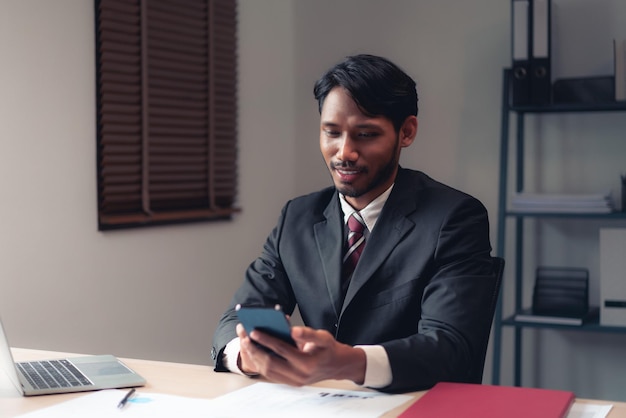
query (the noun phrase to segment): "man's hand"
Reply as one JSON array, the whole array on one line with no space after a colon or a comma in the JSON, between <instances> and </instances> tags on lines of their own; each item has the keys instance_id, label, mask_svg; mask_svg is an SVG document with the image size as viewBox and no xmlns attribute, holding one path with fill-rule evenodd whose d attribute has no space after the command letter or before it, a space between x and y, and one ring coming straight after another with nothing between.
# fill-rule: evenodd
<instances>
[{"instance_id":1,"label":"man's hand","mask_svg":"<svg viewBox=\"0 0 626 418\"><path fill-rule=\"evenodd\" d=\"M291 336L297 343L297 348L264 333L254 330L249 337L241 325L237 324L237 334L240 339L240 347L239 368L247 374L259 374L272 381L297 386L308 385L325 379L347 379L361 385L365 379L366 359L364 351L336 341L332 335L326 331L300 326L293 326ZM271 350L277 355L272 354L254 344L253 340Z\"/></svg>"}]
</instances>

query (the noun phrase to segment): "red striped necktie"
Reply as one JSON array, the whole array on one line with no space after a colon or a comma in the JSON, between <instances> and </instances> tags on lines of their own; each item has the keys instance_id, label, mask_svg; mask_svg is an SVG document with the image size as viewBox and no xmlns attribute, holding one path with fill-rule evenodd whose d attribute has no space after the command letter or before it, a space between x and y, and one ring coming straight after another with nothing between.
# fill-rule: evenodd
<instances>
[{"instance_id":1,"label":"red striped necktie","mask_svg":"<svg viewBox=\"0 0 626 418\"><path fill-rule=\"evenodd\" d=\"M343 270L342 275L344 283L345 282L349 281L365 246L365 237L363 233L365 228L364 222L359 213L355 211L349 218L347 223L349 231L346 251L343 260Z\"/></svg>"}]
</instances>

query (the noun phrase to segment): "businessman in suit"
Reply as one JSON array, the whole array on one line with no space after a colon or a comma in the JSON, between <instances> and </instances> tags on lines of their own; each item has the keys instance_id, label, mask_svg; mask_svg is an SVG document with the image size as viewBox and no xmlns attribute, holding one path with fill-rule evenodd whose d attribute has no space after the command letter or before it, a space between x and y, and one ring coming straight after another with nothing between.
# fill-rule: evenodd
<instances>
[{"instance_id":1,"label":"businessman in suit","mask_svg":"<svg viewBox=\"0 0 626 418\"><path fill-rule=\"evenodd\" d=\"M432 179L424 173L399 167L400 150L411 145L417 133L417 95L415 81L392 62L377 56L359 55L346 58L317 81L313 90L320 109L320 147L334 186L290 201L284 206L277 224L265 242L261 255L248 267L244 280L220 321L214 337L212 352L216 371L229 371L250 375L261 375L272 381L300 386L327 379L348 379L358 384L390 393L426 389L440 381L473 381L476 365L482 361L492 319L489 307L494 290L487 210L477 199ZM272 306L279 303L288 315L298 306L304 325L291 327L296 348L256 329L248 335L238 322L235 305ZM278 355L268 353L253 342L263 345ZM351 232L355 224L350 215L355 215L358 232ZM348 266L357 253L356 267ZM357 235L359 242L348 242Z\"/></svg>"}]
</instances>

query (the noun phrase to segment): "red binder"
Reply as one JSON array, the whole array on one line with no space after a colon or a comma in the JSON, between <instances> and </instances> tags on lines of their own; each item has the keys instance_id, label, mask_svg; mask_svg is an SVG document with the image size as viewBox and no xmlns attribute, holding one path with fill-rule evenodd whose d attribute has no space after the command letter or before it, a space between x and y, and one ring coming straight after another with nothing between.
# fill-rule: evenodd
<instances>
[{"instance_id":1,"label":"red binder","mask_svg":"<svg viewBox=\"0 0 626 418\"><path fill-rule=\"evenodd\" d=\"M574 393L568 391L504 386L440 382L431 389L401 414L398 418L422 418L427 417L450 418L565 418L575 398Z\"/></svg>"}]
</instances>

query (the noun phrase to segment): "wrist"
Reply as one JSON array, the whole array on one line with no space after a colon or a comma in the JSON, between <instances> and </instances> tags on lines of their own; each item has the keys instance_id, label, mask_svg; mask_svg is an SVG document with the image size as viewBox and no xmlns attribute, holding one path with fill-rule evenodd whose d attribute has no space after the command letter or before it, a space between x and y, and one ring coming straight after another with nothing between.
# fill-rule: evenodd
<instances>
[{"instance_id":1,"label":"wrist","mask_svg":"<svg viewBox=\"0 0 626 418\"><path fill-rule=\"evenodd\" d=\"M245 375L250 377L254 377L259 375L259 373L258 372L254 372L246 368L242 363L242 357L240 353L237 358L237 366L240 371Z\"/></svg>"},{"instance_id":2,"label":"wrist","mask_svg":"<svg viewBox=\"0 0 626 418\"><path fill-rule=\"evenodd\" d=\"M339 371L337 379L346 379L351 381L358 385L362 385L365 379L367 360L365 351L361 348L344 345L345 349L341 356L342 366L337 370Z\"/></svg>"}]
</instances>

